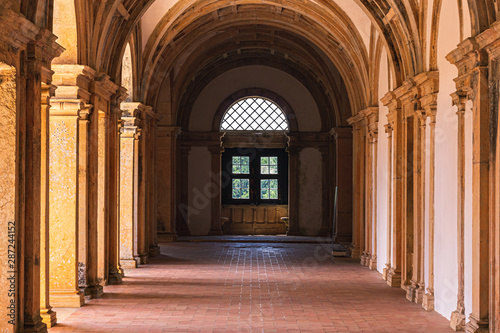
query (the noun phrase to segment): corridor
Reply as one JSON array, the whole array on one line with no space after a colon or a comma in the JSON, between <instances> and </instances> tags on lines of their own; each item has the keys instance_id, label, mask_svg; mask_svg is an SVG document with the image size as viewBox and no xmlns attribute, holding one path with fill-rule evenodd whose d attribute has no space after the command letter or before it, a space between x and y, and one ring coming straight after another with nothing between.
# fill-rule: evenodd
<instances>
[{"instance_id":1,"label":"corridor","mask_svg":"<svg viewBox=\"0 0 500 333\"><path fill-rule=\"evenodd\" d=\"M93 299L63 320L49 332L273 332L451 332L448 321L437 313L424 311L421 305L408 302L401 288L389 288L379 273L359 265L358 260L332 257L326 252L330 250L329 244L313 243L254 243L232 242L179 242L161 245L161 255L151 260L150 264L134 270L127 270L122 285L105 286L105 295L99 299ZM64 311L56 310L59 317Z\"/></svg>"}]
</instances>

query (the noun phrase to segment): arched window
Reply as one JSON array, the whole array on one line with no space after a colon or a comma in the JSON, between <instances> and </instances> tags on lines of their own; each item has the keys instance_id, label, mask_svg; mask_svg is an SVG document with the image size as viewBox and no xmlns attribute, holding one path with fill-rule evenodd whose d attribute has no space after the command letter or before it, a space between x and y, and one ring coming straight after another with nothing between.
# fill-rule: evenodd
<instances>
[{"instance_id":1,"label":"arched window","mask_svg":"<svg viewBox=\"0 0 500 333\"><path fill-rule=\"evenodd\" d=\"M262 97L255 96L253 97L246 97L235 102L226 112L221 123L221 131L286 131L290 128L285 114L278 105L269 99Z\"/></svg>"}]
</instances>

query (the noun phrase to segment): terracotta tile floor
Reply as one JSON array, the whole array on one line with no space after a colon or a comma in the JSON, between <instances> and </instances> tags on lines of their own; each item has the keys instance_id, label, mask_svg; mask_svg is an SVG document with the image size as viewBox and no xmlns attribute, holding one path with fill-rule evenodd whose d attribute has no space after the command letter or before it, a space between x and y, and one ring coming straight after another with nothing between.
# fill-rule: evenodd
<instances>
[{"instance_id":1,"label":"terracotta tile floor","mask_svg":"<svg viewBox=\"0 0 500 333\"><path fill-rule=\"evenodd\" d=\"M91 301L71 314L50 331L55 332L282 332L450 332L447 320L436 313L424 311L420 306L406 301L403 289L388 287L379 274L346 259L335 258L333 262L323 247L329 248L324 244L244 243L222 243L184 242L161 246L162 255L151 260L149 265L126 272L123 285L105 287L105 297Z\"/></svg>"}]
</instances>

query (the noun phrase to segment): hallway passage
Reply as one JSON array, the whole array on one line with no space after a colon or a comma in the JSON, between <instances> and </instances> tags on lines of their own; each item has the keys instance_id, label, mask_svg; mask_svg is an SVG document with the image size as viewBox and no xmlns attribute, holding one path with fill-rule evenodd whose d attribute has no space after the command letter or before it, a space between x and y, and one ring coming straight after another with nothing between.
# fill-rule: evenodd
<instances>
[{"instance_id":1,"label":"hallway passage","mask_svg":"<svg viewBox=\"0 0 500 333\"><path fill-rule=\"evenodd\" d=\"M407 302L402 289L388 287L379 272L371 271L348 258L335 258L332 262L329 244L309 243L179 242L161 246L161 255L151 260L150 264L126 272L123 285L107 286L103 298L93 300L74 312L53 328L50 332L253 332L449 332L448 321L435 312L427 312L419 305Z\"/></svg>"}]
</instances>

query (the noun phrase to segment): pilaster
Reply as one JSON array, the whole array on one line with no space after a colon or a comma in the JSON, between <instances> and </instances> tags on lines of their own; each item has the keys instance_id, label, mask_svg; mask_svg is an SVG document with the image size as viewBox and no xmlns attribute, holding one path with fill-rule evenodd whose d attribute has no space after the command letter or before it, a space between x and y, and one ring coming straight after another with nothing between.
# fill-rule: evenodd
<instances>
[{"instance_id":1,"label":"pilaster","mask_svg":"<svg viewBox=\"0 0 500 333\"><path fill-rule=\"evenodd\" d=\"M169 242L177 240L177 235L175 225L177 209L176 196L176 188L177 160L178 148L177 137L181 132L181 128L173 126L158 126L157 129L157 168L158 186L157 205L159 222L158 227L158 241Z\"/></svg>"},{"instance_id":2,"label":"pilaster","mask_svg":"<svg viewBox=\"0 0 500 333\"><path fill-rule=\"evenodd\" d=\"M288 204L289 216L287 234L291 236L296 235L300 235L299 222L299 195L296 194L300 192L299 174L300 166L300 154L301 148L298 141L298 137L296 133L289 133L288 136L287 151L289 155L289 181Z\"/></svg>"},{"instance_id":3,"label":"pilaster","mask_svg":"<svg viewBox=\"0 0 500 333\"><path fill-rule=\"evenodd\" d=\"M221 235L223 234L221 222L221 210L222 200L221 189L219 185L218 185L213 188L214 191L216 189L215 193L212 191L211 200L211 222L210 235ZM224 148L222 146L222 141L218 141L220 142L216 142L214 146L208 147L211 154L211 170L214 176L219 178L215 179L215 184L221 184L221 155L224 151ZM224 134L220 132L220 138L222 138Z\"/></svg>"}]
</instances>

